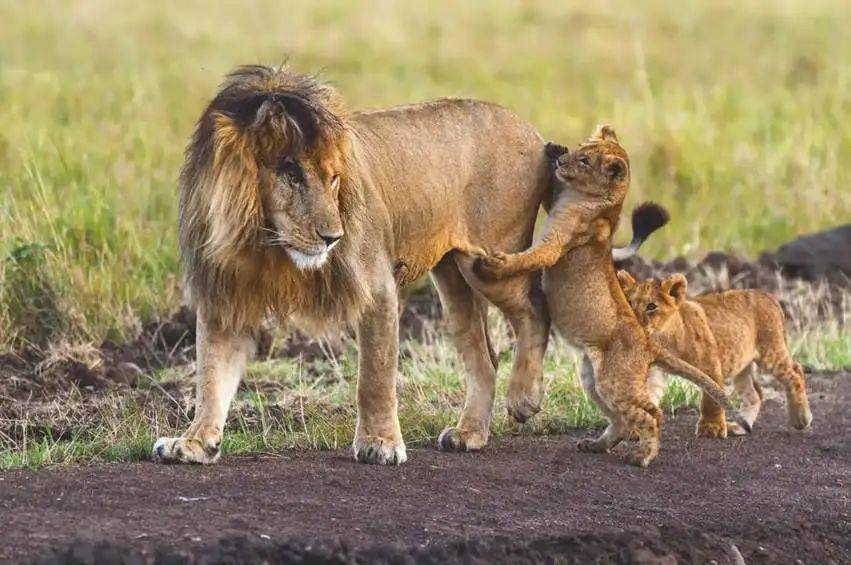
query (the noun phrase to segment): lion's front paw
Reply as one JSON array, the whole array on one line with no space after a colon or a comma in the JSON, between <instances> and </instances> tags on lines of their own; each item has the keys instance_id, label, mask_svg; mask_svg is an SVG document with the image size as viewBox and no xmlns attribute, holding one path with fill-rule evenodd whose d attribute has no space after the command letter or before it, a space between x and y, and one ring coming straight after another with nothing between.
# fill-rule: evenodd
<instances>
[{"instance_id":1,"label":"lion's front paw","mask_svg":"<svg viewBox=\"0 0 851 565\"><path fill-rule=\"evenodd\" d=\"M706 438L727 438L727 429L726 422L722 420L723 421L699 421L697 425L696 434L697 437Z\"/></svg>"},{"instance_id":2,"label":"lion's front paw","mask_svg":"<svg viewBox=\"0 0 851 565\"><path fill-rule=\"evenodd\" d=\"M508 255L501 252L495 252L491 254L478 259L474 268L475 271L480 277L488 279L499 279L505 276L509 263Z\"/></svg>"},{"instance_id":3,"label":"lion's front paw","mask_svg":"<svg viewBox=\"0 0 851 565\"><path fill-rule=\"evenodd\" d=\"M487 444L488 436L487 432L465 430L455 427L447 427L440 435L438 441L439 448L443 451L463 452L480 450Z\"/></svg>"},{"instance_id":4,"label":"lion's front paw","mask_svg":"<svg viewBox=\"0 0 851 565\"><path fill-rule=\"evenodd\" d=\"M189 438L179 437L177 438L159 438L154 445L152 451L152 460L161 463L189 463L208 464L215 463L220 457L220 441L205 442L197 438Z\"/></svg>"},{"instance_id":5,"label":"lion's front paw","mask_svg":"<svg viewBox=\"0 0 851 565\"><path fill-rule=\"evenodd\" d=\"M376 436L363 436L361 437L356 437L353 444L353 449L355 458L358 462L365 463L385 465L400 465L406 462L407 458L405 445L403 439L392 440Z\"/></svg>"}]
</instances>

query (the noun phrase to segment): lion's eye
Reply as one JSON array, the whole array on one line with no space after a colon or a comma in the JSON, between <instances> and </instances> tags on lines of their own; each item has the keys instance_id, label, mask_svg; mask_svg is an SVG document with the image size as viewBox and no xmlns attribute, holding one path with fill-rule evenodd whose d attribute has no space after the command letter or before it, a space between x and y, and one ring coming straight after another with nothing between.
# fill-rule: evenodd
<instances>
[{"instance_id":1,"label":"lion's eye","mask_svg":"<svg viewBox=\"0 0 851 565\"><path fill-rule=\"evenodd\" d=\"M297 183L301 181L302 177L302 171L300 166L296 161L289 157L282 159L277 168L277 173L279 177L286 177L290 183Z\"/></svg>"},{"instance_id":2,"label":"lion's eye","mask_svg":"<svg viewBox=\"0 0 851 565\"><path fill-rule=\"evenodd\" d=\"M650 313L654 313L657 309L657 305L656 304L651 302L652 303L647 304L646 308L646 312Z\"/></svg>"},{"instance_id":3,"label":"lion's eye","mask_svg":"<svg viewBox=\"0 0 851 565\"><path fill-rule=\"evenodd\" d=\"M589 167L590 165L590 160L588 156L586 155L582 155L578 157L578 161L581 166L585 167Z\"/></svg>"}]
</instances>

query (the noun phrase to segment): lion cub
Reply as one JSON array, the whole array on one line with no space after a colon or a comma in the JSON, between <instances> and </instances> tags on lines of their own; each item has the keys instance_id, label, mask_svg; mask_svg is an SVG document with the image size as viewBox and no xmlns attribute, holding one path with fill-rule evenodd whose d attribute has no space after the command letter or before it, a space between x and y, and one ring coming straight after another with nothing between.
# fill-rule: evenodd
<instances>
[{"instance_id":1,"label":"lion cub","mask_svg":"<svg viewBox=\"0 0 851 565\"><path fill-rule=\"evenodd\" d=\"M629 458L631 463L644 467L658 455L661 412L648 395L646 380L649 368L654 363L697 382L720 402L730 406L723 390L705 374L669 354L651 342L630 307L618 282L612 260L612 235L615 231L629 184L629 161L612 128L603 125L589 140L572 153L565 151L556 161L553 200L543 238L527 251L507 255L499 253L481 258L477 264L479 276L499 278L544 268L543 283L551 318L562 337L583 349L582 382L587 394L606 415L610 424L600 438L581 440L577 446L581 451L606 452L637 430L638 442Z\"/></svg>"},{"instance_id":2,"label":"lion cub","mask_svg":"<svg viewBox=\"0 0 851 565\"><path fill-rule=\"evenodd\" d=\"M650 279L638 283L627 271L618 271L618 279L636 316L653 341L712 376L722 386L725 379L731 379L742 401L742 414L752 426L760 410L762 395L758 384L754 379L754 363L777 378L786 389L789 426L798 429L806 429L812 420L801 366L792 359L786 345L783 313L777 300L772 295L756 290L734 290L706 294L692 299L686 299L687 279L681 274L675 274L662 281ZM723 408L706 395L702 395L697 435L708 437L726 437L728 432Z\"/></svg>"}]
</instances>

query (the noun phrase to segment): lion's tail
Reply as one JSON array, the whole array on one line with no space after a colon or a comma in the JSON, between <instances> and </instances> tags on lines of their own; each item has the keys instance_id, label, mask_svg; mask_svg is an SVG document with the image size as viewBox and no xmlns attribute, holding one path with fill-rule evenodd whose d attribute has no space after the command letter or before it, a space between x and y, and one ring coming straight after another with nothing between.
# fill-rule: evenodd
<instances>
[{"instance_id":1,"label":"lion's tail","mask_svg":"<svg viewBox=\"0 0 851 565\"><path fill-rule=\"evenodd\" d=\"M724 408L728 415L745 430L750 434L752 427L750 423L731 402L724 390L704 372L674 355L665 348L655 343L651 343L652 350L657 364L666 371L679 375L694 383L710 396L714 401Z\"/></svg>"},{"instance_id":2,"label":"lion's tail","mask_svg":"<svg viewBox=\"0 0 851 565\"><path fill-rule=\"evenodd\" d=\"M624 260L636 255L640 247L649 237L654 232L668 223L670 216L667 210L659 204L649 201L641 204L633 209L631 220L632 224L633 236L632 240L628 246L623 248L614 248L612 252L613 261L619 261Z\"/></svg>"}]
</instances>

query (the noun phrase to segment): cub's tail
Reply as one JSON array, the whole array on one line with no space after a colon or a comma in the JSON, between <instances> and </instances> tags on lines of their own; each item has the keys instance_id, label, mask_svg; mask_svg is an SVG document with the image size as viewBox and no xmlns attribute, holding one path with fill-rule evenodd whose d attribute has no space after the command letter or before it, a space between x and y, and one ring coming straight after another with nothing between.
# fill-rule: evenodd
<instances>
[{"instance_id":1,"label":"cub's tail","mask_svg":"<svg viewBox=\"0 0 851 565\"><path fill-rule=\"evenodd\" d=\"M748 433L752 432L752 427L750 423L730 401L724 390L713 380L701 370L675 356L671 352L652 342L651 346L658 365L665 370L683 377L700 387L705 392L716 402L725 409L729 417L738 424Z\"/></svg>"},{"instance_id":2,"label":"cub's tail","mask_svg":"<svg viewBox=\"0 0 851 565\"><path fill-rule=\"evenodd\" d=\"M635 255L640 247L649 237L654 232L668 223L670 216L667 210L659 204L647 201L633 209L631 221L632 224L633 236L632 240L628 246L623 248L614 248L612 251L612 257L614 261L619 261L627 259Z\"/></svg>"}]
</instances>

